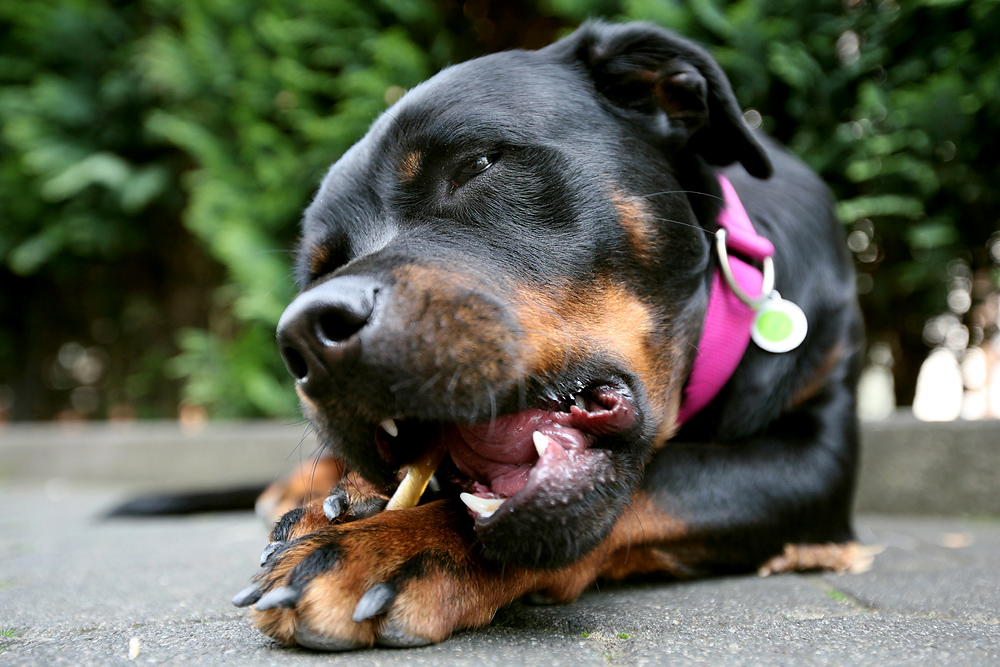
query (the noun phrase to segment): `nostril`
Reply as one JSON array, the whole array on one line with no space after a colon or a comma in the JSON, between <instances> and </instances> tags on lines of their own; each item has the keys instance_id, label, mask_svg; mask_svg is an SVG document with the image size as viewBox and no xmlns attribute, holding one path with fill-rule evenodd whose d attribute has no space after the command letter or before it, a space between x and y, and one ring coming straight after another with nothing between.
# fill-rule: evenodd
<instances>
[{"instance_id":1,"label":"nostril","mask_svg":"<svg viewBox=\"0 0 1000 667\"><path fill-rule=\"evenodd\" d=\"M308 374L308 364L306 360L300 352L291 346L283 346L280 351L282 357L289 373L297 380L303 380L307 378Z\"/></svg>"},{"instance_id":2,"label":"nostril","mask_svg":"<svg viewBox=\"0 0 1000 667\"><path fill-rule=\"evenodd\" d=\"M304 292L292 302L282 315L277 326L276 337L280 353L290 374L299 382L320 383L321 378L339 372L338 366L360 355L359 333L372 323L375 310L375 298L380 289L379 281L367 276L342 276L330 279Z\"/></svg>"},{"instance_id":3,"label":"nostril","mask_svg":"<svg viewBox=\"0 0 1000 667\"><path fill-rule=\"evenodd\" d=\"M316 336L323 344L328 346L343 342L363 328L368 320L370 309L365 309L364 314L344 308L326 311L317 317L316 324Z\"/></svg>"}]
</instances>

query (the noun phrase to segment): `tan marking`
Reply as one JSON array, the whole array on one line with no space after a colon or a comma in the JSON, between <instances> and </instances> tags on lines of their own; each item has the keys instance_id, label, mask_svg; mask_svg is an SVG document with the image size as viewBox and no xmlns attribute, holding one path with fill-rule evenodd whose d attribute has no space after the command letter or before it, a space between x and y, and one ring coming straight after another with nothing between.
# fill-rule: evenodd
<instances>
[{"instance_id":1,"label":"tan marking","mask_svg":"<svg viewBox=\"0 0 1000 667\"><path fill-rule=\"evenodd\" d=\"M301 410L304 417L311 422L315 423L320 412L317 403L312 400L306 393L301 383L296 383L295 388L296 393L300 400Z\"/></svg>"},{"instance_id":2,"label":"tan marking","mask_svg":"<svg viewBox=\"0 0 1000 667\"><path fill-rule=\"evenodd\" d=\"M812 373L785 406L789 410L794 410L820 392L828 383L829 377L842 357L844 348L838 343L828 352L826 357L817 369Z\"/></svg>"},{"instance_id":3,"label":"tan marking","mask_svg":"<svg viewBox=\"0 0 1000 667\"><path fill-rule=\"evenodd\" d=\"M638 574L670 574L680 577L685 570L677 559L666 550L655 545L682 540L687 535L687 527L682 521L662 511L647 494L640 492L634 496L631 505L616 524L605 545L610 553L603 564L599 576L618 580Z\"/></svg>"},{"instance_id":4,"label":"tan marking","mask_svg":"<svg viewBox=\"0 0 1000 667\"><path fill-rule=\"evenodd\" d=\"M674 434L691 337L698 329L681 320L674 322L610 277L597 277L585 284L571 284L569 280L543 288L522 286L507 290L488 283L485 279L467 272L452 272L437 268L410 265L396 269L398 298L394 300L397 318L410 323L409 337L435 342L422 348L429 358L418 362L429 378L440 369L463 369L454 392L481 391L485 384L500 392L530 374L543 379L557 375L571 359L600 356L616 359L641 379L651 406L649 428L657 448Z\"/></svg>"},{"instance_id":5,"label":"tan marking","mask_svg":"<svg viewBox=\"0 0 1000 667\"><path fill-rule=\"evenodd\" d=\"M673 434L681 396L685 342L671 335L669 321L627 288L607 278L596 278L592 283L580 285L565 285L542 292L534 288L519 288L513 306L523 333L522 366L538 377L551 377L557 374L569 359L602 356L616 359L640 378L652 409L649 413L653 437L659 445Z\"/></svg>"},{"instance_id":6,"label":"tan marking","mask_svg":"<svg viewBox=\"0 0 1000 667\"><path fill-rule=\"evenodd\" d=\"M499 581L495 573L481 568L468 542L467 517L464 507L456 513L457 500L450 505L439 501L409 509L380 513L365 520L342 524L315 532L292 544L265 579L278 585L286 583L294 567L318 547L330 542L330 535L335 535L339 553L336 567L319 574L312 580L294 609L275 609L251 613L251 619L260 630L285 645L295 645L295 627L303 623L318 633L370 647L379 631L386 623L405 628L408 633L437 642L445 639L456 629L482 626L489 622L497 608L518 598L529 585L533 573L514 568L510 580ZM420 553L435 554L450 560L450 569L442 570L432 558L426 562L424 573L401 588L389 614L357 623L350 620L353 611L363 593L376 584L393 580L400 567Z\"/></svg>"},{"instance_id":7,"label":"tan marking","mask_svg":"<svg viewBox=\"0 0 1000 667\"><path fill-rule=\"evenodd\" d=\"M772 558L758 569L759 576L768 576L772 574L796 571L821 570L855 574L868 571L873 564L874 556L881 552L882 548L865 546L855 542L845 543L801 544L786 544L783 553Z\"/></svg>"},{"instance_id":8,"label":"tan marking","mask_svg":"<svg viewBox=\"0 0 1000 667\"><path fill-rule=\"evenodd\" d=\"M422 160L423 156L421 152L417 150L412 150L405 154L399 164L398 171L400 178L405 181L411 181L418 175L422 164Z\"/></svg>"},{"instance_id":9,"label":"tan marking","mask_svg":"<svg viewBox=\"0 0 1000 667\"><path fill-rule=\"evenodd\" d=\"M647 338L653 329L652 318L648 307L625 289L609 280L599 280L589 284L541 292L525 289L519 290L515 308L526 339L525 354L528 368L550 374L558 371L567 356L575 353L612 355L619 358L646 380L650 379Z\"/></svg>"},{"instance_id":10,"label":"tan marking","mask_svg":"<svg viewBox=\"0 0 1000 667\"><path fill-rule=\"evenodd\" d=\"M325 243L316 243L309 248L308 261L308 265L310 270L313 275L319 275L322 271L330 256L330 249Z\"/></svg>"},{"instance_id":11,"label":"tan marking","mask_svg":"<svg viewBox=\"0 0 1000 667\"><path fill-rule=\"evenodd\" d=\"M561 570L536 575L536 590L552 600L566 603L574 600L600 576L612 579L622 579L632 575L657 573L682 576L684 570L665 548L658 547L683 540L687 535L687 526L683 521L662 511L653 499L640 491L633 498L631 505L617 522L605 542L575 563Z\"/></svg>"},{"instance_id":12,"label":"tan marking","mask_svg":"<svg viewBox=\"0 0 1000 667\"><path fill-rule=\"evenodd\" d=\"M620 224L626 236L626 240L636 257L643 261L650 261L655 255L657 231L645 200L641 198L630 196L624 193L615 191L611 193L610 198L618 214Z\"/></svg>"},{"instance_id":13,"label":"tan marking","mask_svg":"<svg viewBox=\"0 0 1000 667\"><path fill-rule=\"evenodd\" d=\"M686 528L682 522L660 511L652 499L640 493L633 499L632 510L620 519L603 545L575 563L558 570L537 570L514 566L503 568L484 567L471 546L473 537L465 507L456 501L438 501L394 512L382 512L368 519L322 528L295 541L262 579L270 585L285 585L294 567L317 548L330 543L338 544L337 566L315 576L294 609L274 609L250 614L259 630L286 645L295 645L295 628L302 623L320 634L363 645L372 645L383 624L405 629L407 633L439 642L456 630L486 625L498 608L531 591L539 591L556 601L572 601L603 572L619 577L640 572L671 572L675 569L665 551L657 552L654 546L685 538ZM404 582L389 614L355 624L350 617L361 595L375 584L390 580L417 554L434 554L446 560L443 568L434 557L425 562L423 575ZM304 520L311 525L322 523L321 508L310 507Z\"/></svg>"}]
</instances>

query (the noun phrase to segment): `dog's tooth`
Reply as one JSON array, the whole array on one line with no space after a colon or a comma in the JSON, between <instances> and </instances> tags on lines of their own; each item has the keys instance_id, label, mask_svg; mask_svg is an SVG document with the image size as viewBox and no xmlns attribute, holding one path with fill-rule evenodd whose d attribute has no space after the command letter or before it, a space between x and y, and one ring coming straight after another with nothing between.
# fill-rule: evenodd
<instances>
[{"instance_id":1,"label":"dog's tooth","mask_svg":"<svg viewBox=\"0 0 1000 667\"><path fill-rule=\"evenodd\" d=\"M585 399L582 394L577 394L575 397L575 404L580 410L587 411L588 407Z\"/></svg>"},{"instance_id":2,"label":"dog's tooth","mask_svg":"<svg viewBox=\"0 0 1000 667\"><path fill-rule=\"evenodd\" d=\"M392 437L397 437L399 432L396 424L393 419L387 419L380 423L380 426Z\"/></svg>"},{"instance_id":3,"label":"dog's tooth","mask_svg":"<svg viewBox=\"0 0 1000 667\"><path fill-rule=\"evenodd\" d=\"M492 499L481 498L468 493L461 493L459 497L463 502L479 516L483 518L487 518L493 515L506 500L502 498Z\"/></svg>"},{"instance_id":4,"label":"dog's tooth","mask_svg":"<svg viewBox=\"0 0 1000 667\"><path fill-rule=\"evenodd\" d=\"M532 436L533 442L539 457L539 458L543 457L548 448L553 443L552 439L539 431L535 431Z\"/></svg>"}]
</instances>

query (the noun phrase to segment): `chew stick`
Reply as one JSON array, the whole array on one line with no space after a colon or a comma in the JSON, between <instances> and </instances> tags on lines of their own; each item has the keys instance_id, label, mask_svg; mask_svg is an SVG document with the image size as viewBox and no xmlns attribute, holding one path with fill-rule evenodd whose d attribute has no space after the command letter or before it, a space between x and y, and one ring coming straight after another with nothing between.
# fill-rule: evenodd
<instances>
[{"instance_id":1,"label":"chew stick","mask_svg":"<svg viewBox=\"0 0 1000 667\"><path fill-rule=\"evenodd\" d=\"M411 464L405 477L386 506L385 510L393 510L409 508L417 505L432 476L447 452L447 447L442 443L425 452L418 460Z\"/></svg>"}]
</instances>

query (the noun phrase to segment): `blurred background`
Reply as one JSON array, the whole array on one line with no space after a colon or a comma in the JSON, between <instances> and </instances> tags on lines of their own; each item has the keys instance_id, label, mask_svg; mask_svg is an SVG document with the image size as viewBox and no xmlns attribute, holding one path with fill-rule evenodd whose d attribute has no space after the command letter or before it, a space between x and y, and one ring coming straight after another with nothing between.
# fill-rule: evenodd
<instances>
[{"instance_id":1,"label":"blurred background","mask_svg":"<svg viewBox=\"0 0 1000 667\"><path fill-rule=\"evenodd\" d=\"M875 420L904 405L926 420L1000 416L997 334L1000 239L1000 2L990 0L465 0L0 0L0 421L175 418L194 426L210 418L297 417L296 398L272 339L275 323L296 289L287 275L299 217L326 169L405 90L447 65L491 51L544 46L590 16L657 21L708 45L731 78L747 120L785 142L828 181L839 199L839 213L859 270L857 285L868 325L868 367L862 382L862 413Z\"/></svg>"}]
</instances>

